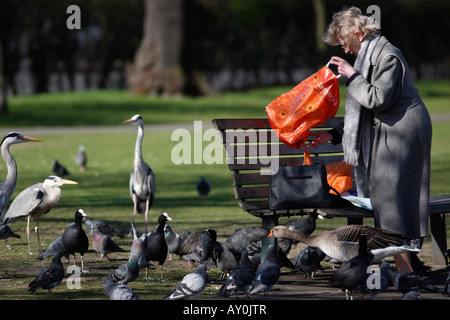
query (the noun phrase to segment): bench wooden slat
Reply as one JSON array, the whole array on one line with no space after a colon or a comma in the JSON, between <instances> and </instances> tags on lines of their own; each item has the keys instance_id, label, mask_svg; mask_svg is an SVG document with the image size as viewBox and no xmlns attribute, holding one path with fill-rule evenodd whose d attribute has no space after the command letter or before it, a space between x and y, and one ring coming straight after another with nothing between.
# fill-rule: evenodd
<instances>
[{"instance_id":1,"label":"bench wooden slat","mask_svg":"<svg viewBox=\"0 0 450 320\"><path fill-rule=\"evenodd\" d=\"M271 128L268 118L258 118L248 119L243 118L239 119L214 119L213 122L214 126L220 131L234 129L244 129L242 130L251 129L266 129ZM336 118L331 118L327 120L324 124L313 129L322 128L330 128L335 127L341 123L342 123L343 119L342 117L334 117Z\"/></svg>"}]
</instances>

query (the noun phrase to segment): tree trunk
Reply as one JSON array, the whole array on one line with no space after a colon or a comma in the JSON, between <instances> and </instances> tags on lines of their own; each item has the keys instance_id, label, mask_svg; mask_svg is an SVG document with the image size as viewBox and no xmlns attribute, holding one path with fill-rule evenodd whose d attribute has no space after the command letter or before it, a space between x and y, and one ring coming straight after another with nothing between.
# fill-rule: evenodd
<instances>
[{"instance_id":1,"label":"tree trunk","mask_svg":"<svg viewBox=\"0 0 450 320\"><path fill-rule=\"evenodd\" d=\"M184 81L181 66L182 30L182 0L145 0L145 11L143 31L143 37L136 53L134 63L127 66L127 77L129 88L134 92L144 94L173 96L182 94Z\"/></svg>"},{"instance_id":2,"label":"tree trunk","mask_svg":"<svg viewBox=\"0 0 450 320\"><path fill-rule=\"evenodd\" d=\"M315 18L315 29L316 47L318 55L317 54L318 62L318 66L325 64L324 59L326 59L327 49L326 43L324 42L322 38L326 30L326 0L312 0L314 10Z\"/></svg>"}]
</instances>

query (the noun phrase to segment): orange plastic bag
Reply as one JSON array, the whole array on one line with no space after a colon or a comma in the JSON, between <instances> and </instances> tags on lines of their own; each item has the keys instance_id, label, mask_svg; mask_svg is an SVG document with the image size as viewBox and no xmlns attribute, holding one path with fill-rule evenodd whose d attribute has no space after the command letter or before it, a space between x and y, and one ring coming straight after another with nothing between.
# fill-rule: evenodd
<instances>
[{"instance_id":1,"label":"orange plastic bag","mask_svg":"<svg viewBox=\"0 0 450 320\"><path fill-rule=\"evenodd\" d=\"M327 180L328 184L341 194L346 191L352 188L353 185L351 173L352 166L344 162L336 162L338 163L333 163L326 166L327 176ZM308 150L305 150L304 153L303 166L313 164ZM333 190L329 192L334 193Z\"/></svg>"},{"instance_id":2,"label":"orange plastic bag","mask_svg":"<svg viewBox=\"0 0 450 320\"><path fill-rule=\"evenodd\" d=\"M351 172L352 166L344 162L336 162L338 163L333 163L326 166L327 174L327 181L329 185L335 189L341 194L346 191L352 188L353 183L352 181Z\"/></svg>"},{"instance_id":3,"label":"orange plastic bag","mask_svg":"<svg viewBox=\"0 0 450 320\"><path fill-rule=\"evenodd\" d=\"M299 148L304 144L309 134L309 129L322 124L329 118L335 116L339 106L339 86L338 77L334 75L327 65L317 72L299 84L290 91L279 96L270 104L266 108L269 120L272 127L282 142L292 147Z\"/></svg>"}]
</instances>

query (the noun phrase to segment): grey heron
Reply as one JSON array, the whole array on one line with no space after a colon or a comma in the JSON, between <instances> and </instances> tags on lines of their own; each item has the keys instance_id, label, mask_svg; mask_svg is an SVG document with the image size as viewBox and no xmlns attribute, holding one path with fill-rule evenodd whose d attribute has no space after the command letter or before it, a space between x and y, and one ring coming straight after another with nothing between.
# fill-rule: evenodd
<instances>
[{"instance_id":1,"label":"grey heron","mask_svg":"<svg viewBox=\"0 0 450 320\"><path fill-rule=\"evenodd\" d=\"M25 189L14 199L3 218L3 223L10 223L27 217L27 233L29 254L32 254L30 243L30 223L31 219L36 220L36 225L35 230L37 237L39 247L39 251L41 254L42 250L39 235L39 221L41 216L49 212L59 201L61 197L61 190L59 187L65 184L77 184L77 182L71 180L63 179L57 176L49 176L44 182L36 183Z\"/></svg>"},{"instance_id":2,"label":"grey heron","mask_svg":"<svg viewBox=\"0 0 450 320\"><path fill-rule=\"evenodd\" d=\"M150 166L143 160L142 153L142 143L144 135L144 121L140 115L134 115L133 117L127 120L123 121L123 123L127 123L135 125L138 127L138 133L135 147L134 162L134 166L130 176L129 183L130 195L134 203L133 220L134 223L137 212L138 213L145 213L145 230L147 233L148 217L148 212L154 200L156 189L155 175Z\"/></svg>"},{"instance_id":3,"label":"grey heron","mask_svg":"<svg viewBox=\"0 0 450 320\"><path fill-rule=\"evenodd\" d=\"M8 202L15 189L17 180L17 166L15 160L11 154L9 150L11 145L30 141L37 142L43 141L32 137L25 136L19 133L15 132L9 132L3 139L1 143L1 152L4 159L6 163L7 171L7 175L4 181L0 185L0 221L2 221L5 213Z\"/></svg>"}]
</instances>

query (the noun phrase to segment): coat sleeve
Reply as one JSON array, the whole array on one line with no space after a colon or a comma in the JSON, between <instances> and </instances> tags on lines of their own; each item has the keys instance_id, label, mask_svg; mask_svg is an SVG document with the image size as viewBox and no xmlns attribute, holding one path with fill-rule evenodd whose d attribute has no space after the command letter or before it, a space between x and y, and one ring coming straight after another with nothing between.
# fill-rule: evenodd
<instances>
[{"instance_id":1,"label":"coat sleeve","mask_svg":"<svg viewBox=\"0 0 450 320\"><path fill-rule=\"evenodd\" d=\"M347 94L353 98L362 106L374 112L381 112L387 110L396 103L401 93L401 89L403 77L403 68L399 59L393 55L385 55L378 65L374 67L374 70L371 76L371 81L369 82L360 75L354 78L348 85L347 90Z\"/></svg>"}]
</instances>

